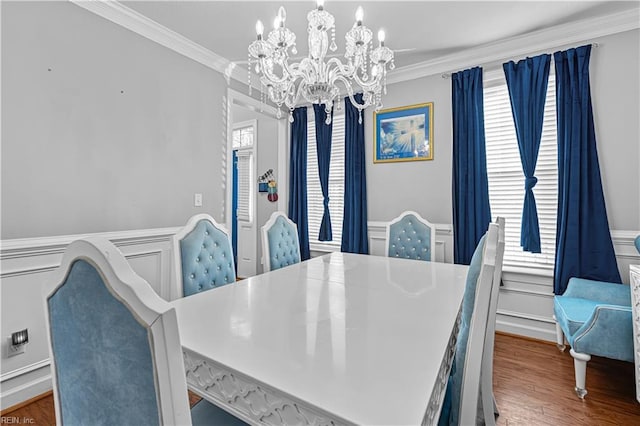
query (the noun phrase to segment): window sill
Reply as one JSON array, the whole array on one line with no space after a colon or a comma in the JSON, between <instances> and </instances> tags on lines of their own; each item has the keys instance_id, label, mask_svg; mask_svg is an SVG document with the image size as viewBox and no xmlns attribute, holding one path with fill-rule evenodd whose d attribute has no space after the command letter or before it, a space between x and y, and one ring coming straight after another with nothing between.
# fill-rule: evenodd
<instances>
[{"instance_id":1,"label":"window sill","mask_svg":"<svg viewBox=\"0 0 640 426\"><path fill-rule=\"evenodd\" d=\"M312 252L325 253L338 252L342 249L341 248L339 244L336 244L310 243L310 251Z\"/></svg>"},{"instance_id":2,"label":"window sill","mask_svg":"<svg viewBox=\"0 0 640 426\"><path fill-rule=\"evenodd\" d=\"M554 277L554 269L551 267L534 266L516 265L506 265L506 263L503 267L503 272L514 273L514 274L535 276L546 277Z\"/></svg>"}]
</instances>

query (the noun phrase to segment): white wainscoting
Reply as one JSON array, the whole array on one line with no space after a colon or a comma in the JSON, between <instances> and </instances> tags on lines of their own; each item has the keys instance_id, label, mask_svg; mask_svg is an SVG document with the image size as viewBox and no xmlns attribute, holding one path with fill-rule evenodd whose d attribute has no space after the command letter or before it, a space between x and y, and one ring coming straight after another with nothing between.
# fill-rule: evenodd
<instances>
[{"instance_id":1,"label":"white wainscoting","mask_svg":"<svg viewBox=\"0 0 640 426\"><path fill-rule=\"evenodd\" d=\"M453 240L452 225L448 224L435 224L436 228L436 236L435 259L439 262L453 263ZM387 222L369 221L368 224L369 251L371 255L385 256L386 250L385 244L386 236L386 226Z\"/></svg>"},{"instance_id":2,"label":"white wainscoting","mask_svg":"<svg viewBox=\"0 0 640 426\"><path fill-rule=\"evenodd\" d=\"M521 268L513 268L505 267L503 274L503 285L500 289L496 323L496 330L533 338L555 342L555 324L553 320L553 272ZM634 247L634 240L640 231L620 231L612 230L611 233L619 269L624 283L629 284L629 265L634 264L640 264L640 256ZM452 225L446 224L436 224L436 261L453 263L453 238ZM369 242L370 254L385 256L385 240L386 222L372 222L368 223Z\"/></svg>"},{"instance_id":3,"label":"white wainscoting","mask_svg":"<svg viewBox=\"0 0 640 426\"><path fill-rule=\"evenodd\" d=\"M15 405L51 389L48 346L44 318L44 298L52 290L51 273L60 263L64 249L71 241L88 235L65 236L2 241L0 250L1 304L1 329L2 335L0 387L1 410ZM550 272L539 272L523 269L518 270L506 268L503 275L504 284L500 292L497 321L497 330L551 341L555 341L555 330L552 318L553 298L552 276ZM166 228L97 234L114 242L126 256L135 271L149 282L161 297L169 299L171 275L171 238L178 228ZM611 231L619 267L625 282L629 283L629 264L640 264L640 257L632 243L639 231ZM436 260L451 263L453 259L453 239L452 226L448 224L436 224ZM372 255L385 255L385 222L368 222L370 251ZM28 327L30 341L24 354L7 358L7 343L11 333Z\"/></svg>"},{"instance_id":4,"label":"white wainscoting","mask_svg":"<svg viewBox=\"0 0 640 426\"><path fill-rule=\"evenodd\" d=\"M2 241L0 252L1 336L0 408L4 409L29 399L51 389L50 361L45 324L45 298L51 291L54 285L51 281L52 272L59 266L64 250L70 242L89 235L69 235L57 237L35 238ZM123 253L137 273L149 282L160 296L169 300L171 272L171 239L177 228L167 228L93 234L111 240ZM8 343L11 333L25 328L29 329L29 341L24 354L7 357Z\"/></svg>"},{"instance_id":5,"label":"white wainscoting","mask_svg":"<svg viewBox=\"0 0 640 426\"><path fill-rule=\"evenodd\" d=\"M496 326L497 330L544 340L555 342L555 327L553 319L553 275L552 271L543 272L505 267L503 274L503 286L500 290L497 313ZM612 230L611 234L618 265L624 284L629 284L629 265L634 264L640 264L640 256L634 247L634 240L640 231L620 231Z\"/></svg>"}]
</instances>

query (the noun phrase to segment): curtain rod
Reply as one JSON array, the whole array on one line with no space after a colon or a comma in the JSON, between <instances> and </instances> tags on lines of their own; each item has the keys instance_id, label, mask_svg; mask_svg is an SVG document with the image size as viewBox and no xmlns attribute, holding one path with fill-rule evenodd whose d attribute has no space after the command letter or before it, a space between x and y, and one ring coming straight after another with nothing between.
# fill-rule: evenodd
<instances>
[{"instance_id":1,"label":"curtain rod","mask_svg":"<svg viewBox=\"0 0 640 426\"><path fill-rule=\"evenodd\" d=\"M446 73L442 73L441 76L444 79L450 79L453 72L444 72ZM596 42L589 44L593 47L591 48L596 48L600 47L599 43Z\"/></svg>"}]
</instances>

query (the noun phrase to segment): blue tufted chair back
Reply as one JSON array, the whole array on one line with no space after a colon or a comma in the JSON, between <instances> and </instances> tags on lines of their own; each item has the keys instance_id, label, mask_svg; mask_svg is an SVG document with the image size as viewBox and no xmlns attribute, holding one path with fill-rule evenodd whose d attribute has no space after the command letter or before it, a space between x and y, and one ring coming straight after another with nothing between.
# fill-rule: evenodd
<instances>
[{"instance_id":1,"label":"blue tufted chair back","mask_svg":"<svg viewBox=\"0 0 640 426\"><path fill-rule=\"evenodd\" d=\"M387 257L393 257L432 261L434 260L435 238L435 229L434 225L424 219L418 214L414 212L408 211L402 214L387 225Z\"/></svg>"},{"instance_id":2,"label":"blue tufted chair back","mask_svg":"<svg viewBox=\"0 0 640 426\"><path fill-rule=\"evenodd\" d=\"M280 212L274 212L269 220L262 228L263 240L263 255L265 259L264 264L265 271L274 270L297 263L301 261L299 240L296 224L290 220L287 216Z\"/></svg>"},{"instance_id":3,"label":"blue tufted chair back","mask_svg":"<svg viewBox=\"0 0 640 426\"><path fill-rule=\"evenodd\" d=\"M158 297L148 284L134 273L118 249L108 241L96 238L76 241L69 245L55 279L55 289L46 300L57 423L75 425L132 425L191 422L187 398L175 312L168 303Z\"/></svg>"},{"instance_id":4,"label":"blue tufted chair back","mask_svg":"<svg viewBox=\"0 0 640 426\"><path fill-rule=\"evenodd\" d=\"M178 249L179 255L175 267L180 267L176 279L181 286L182 295L178 294L175 298L182 296L188 296L217 287L230 284L236 281L235 266L231 242L225 228L216 223L214 219L207 215L197 215L191 218L183 230L179 231L174 238L174 250Z\"/></svg>"}]
</instances>

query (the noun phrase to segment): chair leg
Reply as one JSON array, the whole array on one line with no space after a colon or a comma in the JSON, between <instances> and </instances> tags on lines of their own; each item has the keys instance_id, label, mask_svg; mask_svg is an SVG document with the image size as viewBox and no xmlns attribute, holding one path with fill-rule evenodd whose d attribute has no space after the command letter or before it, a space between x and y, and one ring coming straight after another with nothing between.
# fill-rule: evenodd
<instances>
[{"instance_id":1,"label":"chair leg","mask_svg":"<svg viewBox=\"0 0 640 426\"><path fill-rule=\"evenodd\" d=\"M493 395L493 408L494 414L497 418L500 414L495 397L495 395Z\"/></svg>"},{"instance_id":2,"label":"chair leg","mask_svg":"<svg viewBox=\"0 0 640 426\"><path fill-rule=\"evenodd\" d=\"M482 411L484 418L484 426L496 426L496 417L495 408L496 410L495 399L491 387L486 387L483 382L481 385L481 401L478 403L482 405Z\"/></svg>"},{"instance_id":3,"label":"chair leg","mask_svg":"<svg viewBox=\"0 0 640 426\"><path fill-rule=\"evenodd\" d=\"M564 335L562 329L555 316L554 314L553 318L555 322L556 330L556 345L558 349L562 352L565 350L566 346L564 342Z\"/></svg>"},{"instance_id":4,"label":"chair leg","mask_svg":"<svg viewBox=\"0 0 640 426\"><path fill-rule=\"evenodd\" d=\"M586 367L587 363L592 357L588 354L576 352L571 348L570 353L574 359L574 364L576 384L575 389L574 389L578 397L582 398L583 400L587 393L586 386Z\"/></svg>"}]
</instances>

